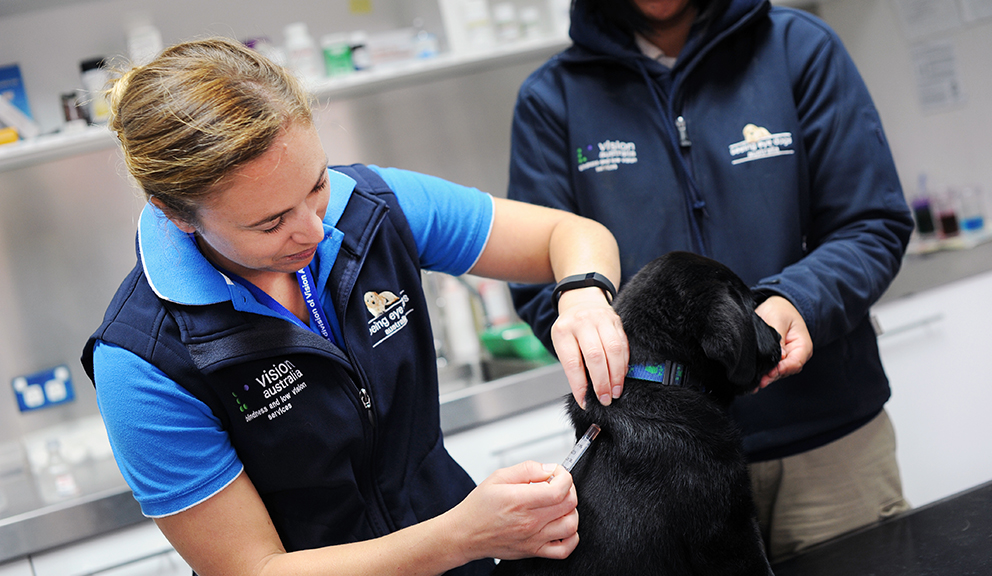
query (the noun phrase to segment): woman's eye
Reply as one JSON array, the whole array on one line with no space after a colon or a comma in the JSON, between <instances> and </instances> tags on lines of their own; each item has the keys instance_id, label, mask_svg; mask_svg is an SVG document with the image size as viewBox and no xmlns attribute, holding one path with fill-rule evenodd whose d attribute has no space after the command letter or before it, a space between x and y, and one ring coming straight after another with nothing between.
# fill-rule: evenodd
<instances>
[{"instance_id":1,"label":"woman's eye","mask_svg":"<svg viewBox=\"0 0 992 576\"><path fill-rule=\"evenodd\" d=\"M284 218L279 218L274 225L269 228L260 230L265 234L273 233L279 230L282 226L284 222Z\"/></svg>"}]
</instances>

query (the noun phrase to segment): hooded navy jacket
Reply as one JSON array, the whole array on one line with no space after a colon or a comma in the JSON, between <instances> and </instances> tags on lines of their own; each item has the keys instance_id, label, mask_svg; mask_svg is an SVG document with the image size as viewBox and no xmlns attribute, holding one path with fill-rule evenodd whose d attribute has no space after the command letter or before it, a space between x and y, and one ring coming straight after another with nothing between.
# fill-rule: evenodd
<instances>
[{"instance_id":1,"label":"hooded navy jacket","mask_svg":"<svg viewBox=\"0 0 992 576\"><path fill-rule=\"evenodd\" d=\"M733 415L743 431L745 449L752 461L781 457L823 445L861 426L881 410L890 393L869 319L869 307L882 295L897 272L913 225L876 109L857 70L837 36L820 19L796 10L769 6L768 0L735 0L708 24L697 22L671 70L640 52L633 37L589 13L586 0L575 0L570 33L575 44L540 67L522 85L514 112L509 197L563 209L603 222L618 239L624 281L653 258L672 250L690 250L727 264L763 298L776 293L788 299L803 316L813 340L814 354L801 373L734 402ZM554 316L548 287L513 286L518 311L547 345Z\"/></svg>"}]
</instances>

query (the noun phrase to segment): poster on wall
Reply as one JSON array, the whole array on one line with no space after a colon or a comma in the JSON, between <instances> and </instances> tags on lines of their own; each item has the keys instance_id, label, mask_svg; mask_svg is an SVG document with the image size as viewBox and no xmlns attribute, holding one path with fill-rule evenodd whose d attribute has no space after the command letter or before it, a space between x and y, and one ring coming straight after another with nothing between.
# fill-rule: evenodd
<instances>
[{"instance_id":1,"label":"poster on wall","mask_svg":"<svg viewBox=\"0 0 992 576\"><path fill-rule=\"evenodd\" d=\"M958 75L954 44L948 40L920 43L912 47L911 54L916 79L918 98L921 106L926 113L965 103L965 98Z\"/></svg>"},{"instance_id":2,"label":"poster on wall","mask_svg":"<svg viewBox=\"0 0 992 576\"><path fill-rule=\"evenodd\" d=\"M961 26L962 22L958 7L957 0L893 0L896 12L906 37L911 40L918 40L936 34L950 31Z\"/></svg>"},{"instance_id":3,"label":"poster on wall","mask_svg":"<svg viewBox=\"0 0 992 576\"><path fill-rule=\"evenodd\" d=\"M962 19L966 22L970 22L983 19L988 19L992 18L992 0L959 0L961 5L961 11Z\"/></svg>"}]
</instances>

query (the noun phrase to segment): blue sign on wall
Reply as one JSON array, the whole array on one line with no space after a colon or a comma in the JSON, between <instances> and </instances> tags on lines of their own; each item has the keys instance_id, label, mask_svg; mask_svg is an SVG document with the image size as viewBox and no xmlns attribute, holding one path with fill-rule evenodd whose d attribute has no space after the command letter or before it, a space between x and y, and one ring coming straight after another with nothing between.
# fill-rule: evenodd
<instances>
[{"instance_id":1,"label":"blue sign on wall","mask_svg":"<svg viewBox=\"0 0 992 576\"><path fill-rule=\"evenodd\" d=\"M19 408L21 412L30 411L70 402L75 399L70 370L67 365L61 365L48 370L16 377L12 380L12 384Z\"/></svg>"}]
</instances>

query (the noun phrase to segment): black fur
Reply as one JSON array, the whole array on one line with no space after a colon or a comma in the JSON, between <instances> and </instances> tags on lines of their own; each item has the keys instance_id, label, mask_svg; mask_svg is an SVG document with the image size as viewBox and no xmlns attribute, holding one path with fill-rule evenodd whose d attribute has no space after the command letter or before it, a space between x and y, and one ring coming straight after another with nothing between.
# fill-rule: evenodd
<instances>
[{"instance_id":1,"label":"black fur","mask_svg":"<svg viewBox=\"0 0 992 576\"><path fill-rule=\"evenodd\" d=\"M762 376L777 364L781 355L778 333L754 314L755 302L748 287L728 268L712 260L691 253L672 252L648 264L626 284L614 303L631 346L630 364L657 364L669 360L687 365L691 378L688 386L673 386L627 378L622 396L607 407L600 406L590 385L584 412L569 395L566 400L577 438L594 422L603 429L572 471L578 495L580 543L566 560L531 559L501 562L493 574L508 575L735 575L771 575L755 520L748 473L738 432L725 413L733 396L755 390Z\"/></svg>"}]
</instances>

